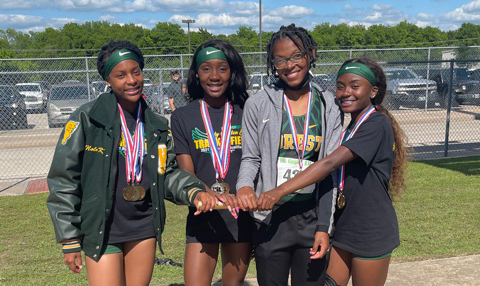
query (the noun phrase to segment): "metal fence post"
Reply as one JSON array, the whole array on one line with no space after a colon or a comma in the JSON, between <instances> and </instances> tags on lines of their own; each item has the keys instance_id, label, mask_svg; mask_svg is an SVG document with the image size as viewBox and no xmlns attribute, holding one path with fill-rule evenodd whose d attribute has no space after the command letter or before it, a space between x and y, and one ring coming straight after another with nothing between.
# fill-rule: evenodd
<instances>
[{"instance_id":1,"label":"metal fence post","mask_svg":"<svg viewBox=\"0 0 480 286\"><path fill-rule=\"evenodd\" d=\"M161 115L165 115L164 100L163 83L162 69L160 69L159 72L159 92L157 97L159 101L159 105L160 113Z\"/></svg>"},{"instance_id":2,"label":"metal fence post","mask_svg":"<svg viewBox=\"0 0 480 286\"><path fill-rule=\"evenodd\" d=\"M448 99L447 110L446 123L445 142L444 157L448 157L449 134L450 124L450 117L451 109L453 82L453 77L454 59L450 60L450 68L449 77L450 75L449 82Z\"/></svg>"},{"instance_id":3,"label":"metal fence post","mask_svg":"<svg viewBox=\"0 0 480 286\"><path fill-rule=\"evenodd\" d=\"M91 90L89 78L89 74L88 59L89 58L85 57L85 62L86 74L88 94L88 100L91 101L91 94L90 90Z\"/></svg>"},{"instance_id":4,"label":"metal fence post","mask_svg":"<svg viewBox=\"0 0 480 286\"><path fill-rule=\"evenodd\" d=\"M428 106L428 102L429 86L429 82L427 81L426 89L425 94L425 111L427 111ZM428 55L427 72L426 79L429 80L429 76L430 62L431 49L429 46L428 51Z\"/></svg>"},{"instance_id":5,"label":"metal fence post","mask_svg":"<svg viewBox=\"0 0 480 286\"><path fill-rule=\"evenodd\" d=\"M180 60L181 76L182 80L184 77L184 68L183 70L184 66L183 59L183 54L181 54L180 56Z\"/></svg>"}]
</instances>

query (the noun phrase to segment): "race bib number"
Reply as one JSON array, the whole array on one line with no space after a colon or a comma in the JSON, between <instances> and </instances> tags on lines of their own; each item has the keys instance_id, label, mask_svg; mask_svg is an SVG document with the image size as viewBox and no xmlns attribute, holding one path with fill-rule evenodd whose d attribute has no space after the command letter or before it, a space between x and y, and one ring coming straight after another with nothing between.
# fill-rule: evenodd
<instances>
[{"instance_id":1,"label":"race bib number","mask_svg":"<svg viewBox=\"0 0 480 286\"><path fill-rule=\"evenodd\" d=\"M277 163L277 186L278 186L290 179L294 178L297 174L301 172L300 167L299 169L298 159L291 158L279 157ZM315 190L315 184L312 184L304 188L298 190L294 193L306 194L311 193ZM314 162L307 160L303 160L303 170L312 164Z\"/></svg>"}]
</instances>

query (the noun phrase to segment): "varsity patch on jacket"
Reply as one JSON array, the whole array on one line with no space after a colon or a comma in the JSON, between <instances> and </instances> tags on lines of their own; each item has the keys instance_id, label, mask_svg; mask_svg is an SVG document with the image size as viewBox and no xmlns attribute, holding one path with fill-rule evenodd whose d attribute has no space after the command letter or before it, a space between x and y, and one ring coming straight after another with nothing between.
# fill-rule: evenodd
<instances>
[{"instance_id":1,"label":"varsity patch on jacket","mask_svg":"<svg viewBox=\"0 0 480 286\"><path fill-rule=\"evenodd\" d=\"M70 121L66 123L64 134L62 141L62 145L65 145L72 135L78 128L80 122Z\"/></svg>"},{"instance_id":2,"label":"varsity patch on jacket","mask_svg":"<svg viewBox=\"0 0 480 286\"><path fill-rule=\"evenodd\" d=\"M166 170L167 152L167 148L165 144L158 144L158 174L164 174Z\"/></svg>"}]
</instances>

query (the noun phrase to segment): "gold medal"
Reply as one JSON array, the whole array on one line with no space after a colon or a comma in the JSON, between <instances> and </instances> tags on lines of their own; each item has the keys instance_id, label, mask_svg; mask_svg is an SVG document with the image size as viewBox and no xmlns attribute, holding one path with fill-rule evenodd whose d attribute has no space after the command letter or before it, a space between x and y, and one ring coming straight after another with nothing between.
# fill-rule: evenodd
<instances>
[{"instance_id":1,"label":"gold medal","mask_svg":"<svg viewBox=\"0 0 480 286\"><path fill-rule=\"evenodd\" d=\"M141 186L137 186L131 185L126 187L125 187L122 192L123 197L126 201L130 201L132 202L141 200L145 198L146 193L145 189Z\"/></svg>"},{"instance_id":2,"label":"gold medal","mask_svg":"<svg viewBox=\"0 0 480 286\"><path fill-rule=\"evenodd\" d=\"M211 186L211 190L219 194L225 193L224 192L224 186L222 184L224 183L215 182L217 183L215 183Z\"/></svg>"},{"instance_id":3,"label":"gold medal","mask_svg":"<svg viewBox=\"0 0 480 286\"><path fill-rule=\"evenodd\" d=\"M340 210L341 209L345 206L346 200L344 195L342 191L341 190L337 198L337 206Z\"/></svg>"},{"instance_id":4,"label":"gold medal","mask_svg":"<svg viewBox=\"0 0 480 286\"><path fill-rule=\"evenodd\" d=\"M229 193L230 191L230 187L228 183L222 182L220 183L221 187L222 185L223 193Z\"/></svg>"}]
</instances>

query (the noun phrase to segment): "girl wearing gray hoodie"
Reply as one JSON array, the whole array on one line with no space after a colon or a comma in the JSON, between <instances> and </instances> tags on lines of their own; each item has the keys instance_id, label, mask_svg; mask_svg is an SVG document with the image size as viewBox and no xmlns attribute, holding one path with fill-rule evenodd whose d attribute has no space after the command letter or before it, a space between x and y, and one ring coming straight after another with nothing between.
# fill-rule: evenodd
<instances>
[{"instance_id":1,"label":"girl wearing gray hoodie","mask_svg":"<svg viewBox=\"0 0 480 286\"><path fill-rule=\"evenodd\" d=\"M328 249L329 235L332 231L335 207L336 191L336 176L332 174L319 183L314 183L282 198L274 205L272 211L258 211L257 198L260 194L272 189L293 177L314 162L327 156L337 148L342 130L343 116L333 95L312 82L311 67L315 61L316 45L311 35L304 29L293 24L286 27L282 26L279 31L273 34L267 47L268 59L268 72L274 74L278 79L274 85L268 86L249 98L244 106L242 144L243 154L237 184L237 198L240 209L250 211L255 219L253 239L258 281L259 285L287 285L290 270L292 285L323 285L326 267L324 255ZM321 259L312 260L310 250L317 234Z\"/></svg>"}]
</instances>

